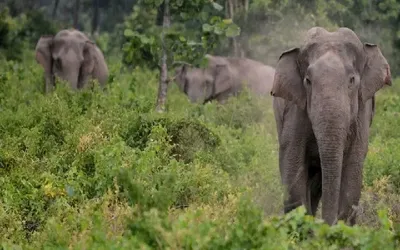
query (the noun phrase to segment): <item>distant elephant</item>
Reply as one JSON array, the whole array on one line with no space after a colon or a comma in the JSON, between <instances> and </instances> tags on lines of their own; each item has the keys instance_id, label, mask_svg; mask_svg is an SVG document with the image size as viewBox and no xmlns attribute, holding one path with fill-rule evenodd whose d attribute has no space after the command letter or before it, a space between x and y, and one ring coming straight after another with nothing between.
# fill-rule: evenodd
<instances>
[{"instance_id":1,"label":"distant elephant","mask_svg":"<svg viewBox=\"0 0 400 250\"><path fill-rule=\"evenodd\" d=\"M308 214L315 216L319 202L322 196L322 219L330 225L336 224L338 220L343 220L349 225L354 225L356 221L356 212L361 193L363 164L368 150L368 139L375 108L375 93L386 85L392 86L390 66L377 45L367 43L363 44L354 32L347 28L340 28L334 32L330 32L320 27L313 27L307 32L305 40L301 47L291 49L282 53L278 61L272 91L274 112L277 128L279 144L279 165L282 183L287 189L287 196L284 201L284 212L287 213L301 205L306 206Z\"/></svg>"},{"instance_id":2,"label":"distant elephant","mask_svg":"<svg viewBox=\"0 0 400 250\"><path fill-rule=\"evenodd\" d=\"M191 102L200 102L205 103L212 100L216 100L221 103L225 102L230 96L236 96L242 89L245 84L254 93L260 95L269 96L272 86L275 69L271 67L250 59L243 58L225 57L206 55L209 65L205 68L196 68L185 65L179 67L175 70L176 76L175 80L180 90L188 96Z\"/></svg>"},{"instance_id":3,"label":"distant elephant","mask_svg":"<svg viewBox=\"0 0 400 250\"><path fill-rule=\"evenodd\" d=\"M55 84L55 75L68 82L74 90L82 88L88 80L90 78L97 79L102 87L104 87L108 79L108 68L103 55L99 48L84 34L77 30L69 29L60 31L54 36L42 36L39 40L36 46L36 60L45 70L46 92L49 92Z\"/></svg>"}]
</instances>

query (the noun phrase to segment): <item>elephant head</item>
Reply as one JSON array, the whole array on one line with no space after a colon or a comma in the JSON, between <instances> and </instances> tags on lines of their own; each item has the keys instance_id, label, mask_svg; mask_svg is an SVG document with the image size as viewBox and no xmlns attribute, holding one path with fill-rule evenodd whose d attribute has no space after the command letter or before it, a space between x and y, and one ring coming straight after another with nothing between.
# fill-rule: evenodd
<instances>
[{"instance_id":1,"label":"elephant head","mask_svg":"<svg viewBox=\"0 0 400 250\"><path fill-rule=\"evenodd\" d=\"M185 64L179 67L175 70L176 76L175 80L180 90L187 95L192 103L199 102L205 103L216 98L222 93L230 89L232 85L232 71L227 61L214 61L213 58L209 58L207 68L195 68Z\"/></svg>"},{"instance_id":2,"label":"elephant head","mask_svg":"<svg viewBox=\"0 0 400 250\"><path fill-rule=\"evenodd\" d=\"M363 44L352 30L343 27L334 32L329 32L319 27L314 27L308 31L306 38L302 47L294 48L282 53L277 64L273 88L271 92L271 96L283 98L293 103L308 116L318 147L322 173L322 217L329 224L336 223L339 206L339 199L342 163L346 153L346 149L351 143L348 138L355 126L363 126L364 121L359 118L370 121L358 115L366 106L366 102L374 97L375 93L385 85L391 85L391 76L389 64L377 45L367 43ZM354 154L359 154L360 163L364 160L366 150L360 149Z\"/></svg>"},{"instance_id":3,"label":"elephant head","mask_svg":"<svg viewBox=\"0 0 400 250\"><path fill-rule=\"evenodd\" d=\"M71 87L74 89L78 89L82 87L91 75L95 73L100 62L105 69L101 70L107 75L107 69L103 57L99 58L98 55L99 51L95 44L90 41L84 34L76 30L63 30L54 36L42 36L39 40L36 47L36 61L44 68L46 81L46 91L48 92L54 85L54 77L56 76L70 83Z\"/></svg>"}]
</instances>

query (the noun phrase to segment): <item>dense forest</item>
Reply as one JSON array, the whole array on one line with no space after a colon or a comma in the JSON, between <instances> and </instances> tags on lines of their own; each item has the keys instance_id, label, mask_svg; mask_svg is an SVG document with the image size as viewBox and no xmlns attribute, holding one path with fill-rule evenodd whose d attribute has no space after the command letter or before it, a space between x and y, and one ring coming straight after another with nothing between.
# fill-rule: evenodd
<instances>
[{"instance_id":1,"label":"dense forest","mask_svg":"<svg viewBox=\"0 0 400 250\"><path fill-rule=\"evenodd\" d=\"M400 32L400 1L393 0L103 0L1 0L0 6L0 244L2 249L400 249L400 142L400 84ZM271 99L255 98L247 91L221 105L214 102L203 104L191 103L174 82L174 73L177 65L186 64L202 67L205 54L250 58L275 67L282 52L301 44L308 29L319 26L333 31L340 27L349 27L365 42L378 44L390 65L393 81L392 86L379 91L376 97L376 109L369 139L369 149L363 172L363 186L357 226L351 227L342 222L332 226L323 223L320 214L315 218L306 214L303 206L283 216L283 191L279 174L277 134ZM109 76L106 91L96 87L73 92L66 84L58 84L53 93L45 93L43 69L35 59L35 48L42 35L52 35L68 27L83 31L102 50L108 66Z\"/></svg>"}]
</instances>

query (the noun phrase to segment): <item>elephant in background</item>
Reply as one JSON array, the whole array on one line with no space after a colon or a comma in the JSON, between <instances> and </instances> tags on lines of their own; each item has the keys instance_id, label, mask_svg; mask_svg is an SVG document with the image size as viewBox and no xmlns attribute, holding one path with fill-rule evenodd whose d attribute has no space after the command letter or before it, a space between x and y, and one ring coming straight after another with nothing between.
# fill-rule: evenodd
<instances>
[{"instance_id":1,"label":"elephant in background","mask_svg":"<svg viewBox=\"0 0 400 250\"><path fill-rule=\"evenodd\" d=\"M205 55L209 62L207 68L199 68L191 67L185 64L179 67L175 70L176 76L175 80L180 90L186 94L192 103L197 102L205 103L212 100L216 100L220 103L224 103L229 97L237 95L242 90L244 85L247 85L251 92L258 95L269 96L272 87L275 69L260 62L245 58L225 57L209 55Z\"/></svg>"},{"instance_id":2,"label":"elephant in background","mask_svg":"<svg viewBox=\"0 0 400 250\"><path fill-rule=\"evenodd\" d=\"M334 32L330 32L320 27L314 27L309 30L301 47L291 49L282 53L278 61L272 90L274 113L277 127L279 146L279 165L282 183L288 191L284 203L284 212L287 213L301 205L305 206L308 213L315 216L320 199L322 199L322 219L331 226L339 220L344 220L348 225L356 224L356 210L361 194L363 165L368 149L368 139L375 108L375 93L386 85L391 85L391 77L390 66L377 45L367 43L363 44L355 33L347 28L340 28Z\"/></svg>"},{"instance_id":3,"label":"elephant in background","mask_svg":"<svg viewBox=\"0 0 400 250\"><path fill-rule=\"evenodd\" d=\"M44 69L45 73L46 91L47 92L51 91L55 84L55 75L68 82L74 90L81 89L87 82L91 78L98 80L103 89L108 79L109 72L103 54L100 50L94 43L90 41L88 37L80 31L72 29L59 31L55 36L42 36L39 40L36 46L36 60Z\"/></svg>"}]
</instances>

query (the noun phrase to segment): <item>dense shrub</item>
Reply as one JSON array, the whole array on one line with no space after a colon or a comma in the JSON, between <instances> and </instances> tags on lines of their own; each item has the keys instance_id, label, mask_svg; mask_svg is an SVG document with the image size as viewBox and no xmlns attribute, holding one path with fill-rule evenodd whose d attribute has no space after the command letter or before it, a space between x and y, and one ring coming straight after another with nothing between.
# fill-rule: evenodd
<instances>
[{"instance_id":1,"label":"dense shrub","mask_svg":"<svg viewBox=\"0 0 400 250\"><path fill-rule=\"evenodd\" d=\"M374 249L378 246L387 249L398 248L398 225L400 221L398 185L399 181L396 158L399 153L396 133L397 88L387 89L377 96L377 110L371 132L370 149L365 166L365 186L359 212L359 226L350 228L340 224L331 228L305 215L302 209L282 218L282 193L279 174L276 131L270 98L262 99L252 97L247 91L223 105L212 103L204 105L191 104L175 85L170 86L167 114L153 113L158 77L154 72L138 68L129 71L119 63L110 62L110 84L105 93L98 88L74 92L60 81L53 93L43 95L43 71L32 58L22 63L7 62L1 75L0 104L0 221L0 240L4 249L22 248L27 249L55 248L96 249L102 248L129 249L135 248L208 249L311 249L352 247L356 249Z\"/></svg>"},{"instance_id":2,"label":"dense shrub","mask_svg":"<svg viewBox=\"0 0 400 250\"><path fill-rule=\"evenodd\" d=\"M219 145L220 141L219 137L209 130L206 126L195 120L183 119L185 120L172 120L168 118L148 119L141 116L134 122L122 136L130 147L136 147L143 150L148 145L149 137L153 128L159 126L165 128L169 138L168 139L172 147L171 150L171 154L178 160L182 160L187 163L193 160L195 153L201 151L207 151L215 149Z\"/></svg>"}]
</instances>

